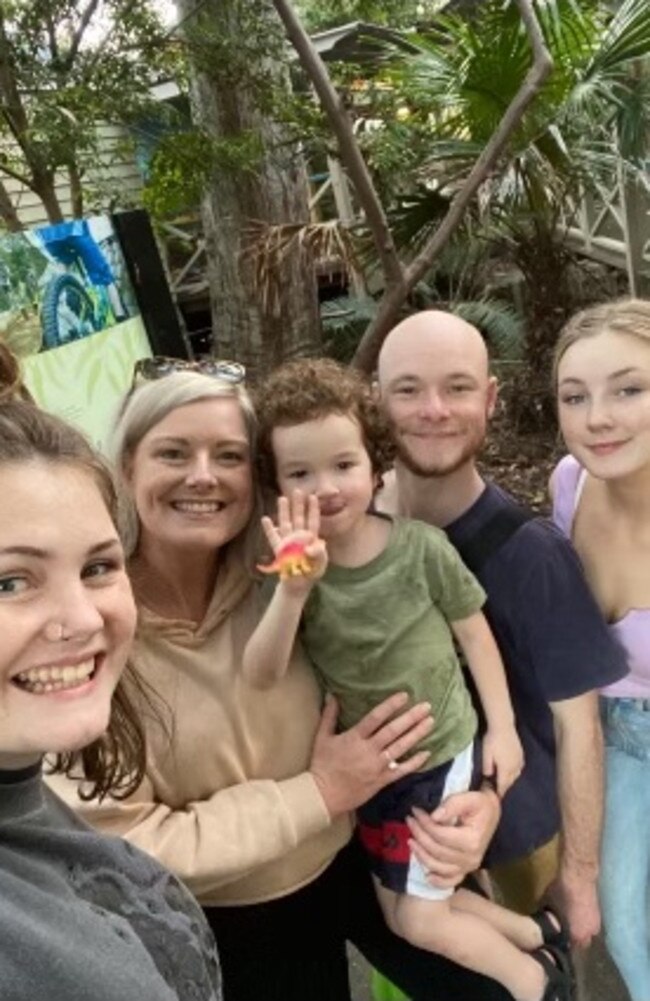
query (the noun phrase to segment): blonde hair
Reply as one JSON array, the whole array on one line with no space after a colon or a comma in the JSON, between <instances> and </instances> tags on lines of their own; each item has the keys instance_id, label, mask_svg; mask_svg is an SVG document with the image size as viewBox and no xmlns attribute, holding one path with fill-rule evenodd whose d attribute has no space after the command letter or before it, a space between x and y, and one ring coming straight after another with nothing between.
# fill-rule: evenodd
<instances>
[{"instance_id":1,"label":"blonde hair","mask_svg":"<svg viewBox=\"0 0 650 1001\"><path fill-rule=\"evenodd\" d=\"M561 359L571 346L581 340L607 332L629 335L650 342L650 301L632 298L626 298L592 306L578 313L567 322L561 331L554 351L552 367L553 388L557 388L558 370Z\"/></svg>"},{"instance_id":2,"label":"blonde hair","mask_svg":"<svg viewBox=\"0 0 650 1001\"><path fill-rule=\"evenodd\" d=\"M255 454L257 442L257 424L254 408L246 389L241 385L193 371L179 371L142 384L129 393L122 406L112 435L111 450L119 492L120 510L120 528L127 557L133 555L139 538L140 520L125 479L126 466L133 457L140 443L150 430L176 409L197 402L214 399L232 399L238 404L243 418L251 454L251 468L254 469ZM250 523L256 538L260 507L258 492L254 486L254 504ZM247 537L248 529L242 534Z\"/></svg>"}]
</instances>

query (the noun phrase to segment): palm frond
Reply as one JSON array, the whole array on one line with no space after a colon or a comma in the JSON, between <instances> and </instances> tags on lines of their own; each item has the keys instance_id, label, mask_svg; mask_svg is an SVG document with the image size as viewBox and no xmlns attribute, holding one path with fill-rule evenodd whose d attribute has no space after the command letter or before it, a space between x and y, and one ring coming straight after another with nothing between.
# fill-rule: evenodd
<instances>
[{"instance_id":1,"label":"palm frond","mask_svg":"<svg viewBox=\"0 0 650 1001\"><path fill-rule=\"evenodd\" d=\"M453 302L453 313L482 331L491 349L492 356L499 359L519 360L522 356L525 339L525 323L523 317L515 308L496 299L487 298L474 301Z\"/></svg>"},{"instance_id":2,"label":"palm frond","mask_svg":"<svg viewBox=\"0 0 650 1001\"><path fill-rule=\"evenodd\" d=\"M371 297L358 297L347 295L324 301L320 306L321 317L328 331L332 333L346 330L352 325L369 322L377 313L377 302Z\"/></svg>"},{"instance_id":3,"label":"palm frond","mask_svg":"<svg viewBox=\"0 0 650 1001\"><path fill-rule=\"evenodd\" d=\"M240 260L242 264L251 266L254 286L261 298L263 311L270 314L274 312L279 301L279 293L283 277L282 266L291 254L299 254L311 262L319 262L321 267L330 265L332 271L338 270L343 266L346 271L360 271L361 267L350 229L338 219L318 223L270 224L261 220L249 220L243 232Z\"/></svg>"},{"instance_id":4,"label":"palm frond","mask_svg":"<svg viewBox=\"0 0 650 1001\"><path fill-rule=\"evenodd\" d=\"M322 302L320 307L323 333L323 346L326 353L344 363L349 363L366 328L375 316L377 311L377 303L370 297L359 297L348 295Z\"/></svg>"},{"instance_id":5,"label":"palm frond","mask_svg":"<svg viewBox=\"0 0 650 1001\"><path fill-rule=\"evenodd\" d=\"M449 206L449 198L439 191L419 184L414 190L397 197L396 202L388 211L388 218L396 247L413 256L421 248L447 211Z\"/></svg>"},{"instance_id":6,"label":"palm frond","mask_svg":"<svg viewBox=\"0 0 650 1001\"><path fill-rule=\"evenodd\" d=\"M650 6L646 0L625 0L618 9L608 26L591 66L592 72L607 73L619 73L623 67L627 68L632 61L646 58L650 50Z\"/></svg>"},{"instance_id":7,"label":"palm frond","mask_svg":"<svg viewBox=\"0 0 650 1001\"><path fill-rule=\"evenodd\" d=\"M584 191L600 196L616 175L622 156L626 171L642 180L650 133L650 71L635 60L650 53L650 0L624 0L613 15L600 0L533 0L554 65L554 71L512 137L498 164L479 189L470 225L486 232L548 236L562 220L571 221ZM454 14L438 16L434 28L408 38L415 50L391 60L386 78L399 95L394 105L407 107L403 143L414 155L396 160L405 166L390 217L399 247L415 251L438 223L443 205L472 166L531 65L531 52L515 0L483 0L470 20Z\"/></svg>"},{"instance_id":8,"label":"palm frond","mask_svg":"<svg viewBox=\"0 0 650 1001\"><path fill-rule=\"evenodd\" d=\"M629 81L616 114L616 129L621 155L627 160L639 167L647 174L647 162L650 134L650 75L646 72Z\"/></svg>"}]
</instances>

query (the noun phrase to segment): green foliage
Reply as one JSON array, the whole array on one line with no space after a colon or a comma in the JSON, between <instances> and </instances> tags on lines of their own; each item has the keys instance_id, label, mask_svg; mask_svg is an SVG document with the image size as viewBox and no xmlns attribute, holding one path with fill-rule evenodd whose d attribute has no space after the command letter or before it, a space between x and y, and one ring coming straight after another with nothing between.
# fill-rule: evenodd
<instances>
[{"instance_id":1,"label":"green foliage","mask_svg":"<svg viewBox=\"0 0 650 1001\"><path fill-rule=\"evenodd\" d=\"M281 24L269 0L229 0L228 4L222 4L218 21L209 10L198 8L195 15L184 23L184 37L187 53L196 71L212 81L215 87L231 90L235 82L239 93L250 96L261 113L275 116L276 104L288 98L287 84L279 86L278 65L287 62L286 42Z\"/></svg>"},{"instance_id":2,"label":"green foliage","mask_svg":"<svg viewBox=\"0 0 650 1001\"><path fill-rule=\"evenodd\" d=\"M150 165L148 178L143 193L143 204L155 218L162 219L195 209L199 203L212 174L216 170L238 174L254 172L262 154L262 144L258 134L251 132L242 132L233 137L219 140L210 137L198 130L194 130L165 136L160 142Z\"/></svg>"},{"instance_id":3,"label":"green foliage","mask_svg":"<svg viewBox=\"0 0 650 1001\"><path fill-rule=\"evenodd\" d=\"M647 74L632 73L639 54L650 52L650 7L645 0L626 0L609 21L602 5L588 0L537 0L535 5L547 45L554 60L554 72L536 101L529 107L503 155L501 163L482 190L482 205L494 215L518 226L526 219L552 227L573 196L610 170L616 150L616 128L625 141L623 153L639 155L647 138L650 111ZM396 55L384 78L408 110L402 125L408 129L412 120L417 141L423 114L430 125L430 145L418 168L418 178L438 187L457 182L468 172L519 88L531 64L530 48L515 1L485 0L471 21L455 15L441 15L435 28L410 39L420 50L413 56Z\"/></svg>"},{"instance_id":4,"label":"green foliage","mask_svg":"<svg viewBox=\"0 0 650 1001\"><path fill-rule=\"evenodd\" d=\"M304 81L296 71L297 91L290 85L291 67L288 44L280 21L270 0L229 0L221 4L199 3L183 21L184 54L201 85L195 97L202 126L205 132L215 129L228 138L211 144L204 139L193 140L201 148L196 164L190 152L186 168L183 148L167 142L160 147L152 173L152 181L179 192L170 199L165 192L160 205L194 201L213 168L228 170L252 170L263 155L282 169L296 155L298 147L322 150L329 134L321 108L305 90ZM183 172L188 180L187 192L182 191ZM156 195L148 187L147 195L148 205ZM163 163L168 152L172 156L169 165Z\"/></svg>"},{"instance_id":5,"label":"green foliage","mask_svg":"<svg viewBox=\"0 0 650 1001\"><path fill-rule=\"evenodd\" d=\"M356 21L360 21L397 28L408 27L431 16L444 4L445 0L300 0L295 4L308 31L315 32Z\"/></svg>"},{"instance_id":6,"label":"green foliage","mask_svg":"<svg viewBox=\"0 0 650 1001\"><path fill-rule=\"evenodd\" d=\"M469 218L444 249L424 280L417 285L411 301L418 308L445 308L460 316L477 327L485 336L494 358L505 360L517 360L522 357L525 345L526 327L521 311L512 304L511 287L513 282L521 281L521 275L505 269L500 255L482 235Z\"/></svg>"},{"instance_id":7,"label":"green foliage","mask_svg":"<svg viewBox=\"0 0 650 1001\"><path fill-rule=\"evenodd\" d=\"M431 235L449 208L449 197L434 188L428 187L416 181L412 190L398 194L388 212L388 217L396 246L410 254L416 253Z\"/></svg>"},{"instance_id":8,"label":"green foliage","mask_svg":"<svg viewBox=\"0 0 650 1001\"><path fill-rule=\"evenodd\" d=\"M522 314L509 300L509 286L512 275L503 273L503 264L496 256L492 256L490 245L474 233L470 224L460 230L440 255L435 265L415 288L404 312L429 308L440 308L452 311L477 327L487 339L494 358L512 361L523 357L527 329ZM344 362L350 360L367 325L376 316L377 304L373 298L348 295L321 303L321 314L326 352ZM395 232L394 222L391 218L391 230Z\"/></svg>"},{"instance_id":9,"label":"green foliage","mask_svg":"<svg viewBox=\"0 0 650 1001\"><path fill-rule=\"evenodd\" d=\"M0 176L17 178L42 196L44 178L51 177L56 170L72 169L80 176L95 163L101 151L96 126L98 122L127 123L146 113L156 113L148 91L153 81L174 71L177 55L168 44L153 0L104 0L103 4L77 0L8 0L0 5Z\"/></svg>"},{"instance_id":10,"label":"green foliage","mask_svg":"<svg viewBox=\"0 0 650 1001\"><path fill-rule=\"evenodd\" d=\"M528 386L536 415L548 413L546 377L549 352L563 321L582 303L575 282L576 264L560 236L577 212L584 191L600 198L599 185L612 187L621 158L627 175L645 179L650 125L650 4L645 0L625 0L614 9L596 0L534 0L536 11L555 70L524 114L494 169L485 180L466 219L465 234L488 263L493 254L500 254L514 281L519 280L518 302L526 320L524 344L517 315L503 311L501 290L495 296L479 283L468 281L468 260L461 255L454 264L443 256L418 292L421 303L443 302L460 311L470 307L482 330L490 323L503 352L521 349L532 373L540 373L538 387ZM370 67L368 86L351 91L350 103L367 124L357 126L382 192L390 195L388 214L396 243L406 256L411 256L434 231L451 198L469 173L523 83L533 58L516 0L485 0L475 5L471 19L447 12L408 37L414 53L386 43L384 59Z\"/></svg>"},{"instance_id":11,"label":"green foliage","mask_svg":"<svg viewBox=\"0 0 650 1001\"><path fill-rule=\"evenodd\" d=\"M22 234L6 234L0 243L0 312L10 311L19 309L27 302L32 302L36 300L42 273L47 264L47 259L41 251L29 243Z\"/></svg>"},{"instance_id":12,"label":"green foliage","mask_svg":"<svg viewBox=\"0 0 650 1001\"><path fill-rule=\"evenodd\" d=\"M512 305L497 298L486 296L472 300L445 300L438 297L430 286L421 284L416 291L412 305L422 308L434 307L448 309L477 327L487 339L493 359L510 361L519 360L522 356L525 340L525 323L523 317ZM344 363L350 362L365 330L377 312L377 303L370 297L361 298L350 295L346 295L321 303L321 316L323 331L323 348L328 355Z\"/></svg>"},{"instance_id":13,"label":"green foliage","mask_svg":"<svg viewBox=\"0 0 650 1001\"><path fill-rule=\"evenodd\" d=\"M523 353L525 340L525 322L523 317L512 305L493 298L486 298L473 301L460 301L453 303L453 312L482 331L491 349L491 354L495 359L512 361L521 359Z\"/></svg>"},{"instance_id":14,"label":"green foliage","mask_svg":"<svg viewBox=\"0 0 650 1001\"><path fill-rule=\"evenodd\" d=\"M323 347L326 354L343 363L348 363L352 358L360 339L368 325L377 313L377 303L370 297L356 297L352 295L344 295L337 298L324 301L321 305L321 317L323 336Z\"/></svg>"},{"instance_id":15,"label":"green foliage","mask_svg":"<svg viewBox=\"0 0 650 1001\"><path fill-rule=\"evenodd\" d=\"M614 15L595 0L536 0L535 6L555 70L511 138L498 165L481 189L479 204L490 225L553 229L561 216L571 212L579 193L611 175L619 148L632 170L644 169L650 118L650 74L637 61L640 54L650 52L650 4L641 0L624 0ZM515 0L486 0L476 5L472 19L444 13L407 39L416 52L409 54L386 42L383 61L347 74L336 71L337 84L347 91L355 115L363 120L357 133L381 194L393 204L408 196L416 211L424 207L425 190L449 195L468 173L520 87L531 65L531 49ZM422 217L423 231L438 217L435 211L428 221Z\"/></svg>"}]
</instances>

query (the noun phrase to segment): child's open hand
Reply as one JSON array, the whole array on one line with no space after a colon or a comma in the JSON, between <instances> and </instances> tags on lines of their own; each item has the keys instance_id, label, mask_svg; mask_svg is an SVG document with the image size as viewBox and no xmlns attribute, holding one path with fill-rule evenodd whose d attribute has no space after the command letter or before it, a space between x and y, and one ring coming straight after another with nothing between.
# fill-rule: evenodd
<instances>
[{"instance_id":1,"label":"child's open hand","mask_svg":"<svg viewBox=\"0 0 650 1001\"><path fill-rule=\"evenodd\" d=\"M320 524L320 514L318 500L314 494L307 496L301 491L296 489L289 498L281 496L278 501L278 517L277 524L269 517L262 517L262 527L276 559L268 566L259 568L266 572L277 572L282 582L296 592L303 591L323 576L328 562L326 544L318 535Z\"/></svg>"},{"instance_id":2,"label":"child's open hand","mask_svg":"<svg viewBox=\"0 0 650 1001\"><path fill-rule=\"evenodd\" d=\"M488 729L483 739L482 758L482 769L484 775L489 776L496 774L498 796L502 797L518 778L523 768L524 760L523 749L514 726L498 730Z\"/></svg>"}]
</instances>

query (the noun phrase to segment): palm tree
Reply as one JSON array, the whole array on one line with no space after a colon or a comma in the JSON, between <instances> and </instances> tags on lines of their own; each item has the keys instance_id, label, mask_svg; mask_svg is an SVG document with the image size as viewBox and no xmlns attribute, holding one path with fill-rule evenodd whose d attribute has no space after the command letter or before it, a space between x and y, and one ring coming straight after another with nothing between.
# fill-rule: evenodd
<instances>
[{"instance_id":1,"label":"palm tree","mask_svg":"<svg viewBox=\"0 0 650 1001\"><path fill-rule=\"evenodd\" d=\"M628 173L643 177L650 120L650 76L643 61L650 53L650 3L646 0L625 0L615 12L595 0L536 0L535 7L556 69L524 117L500 163L481 190L473 222L480 221L484 234L506 246L524 275L527 322L526 356L532 371L547 373L549 354L563 320L577 306L570 285L570 253L562 235L583 194L613 173L622 159ZM411 123L419 148L426 150L408 178L412 189L418 184L418 197L402 199L394 215L397 238L402 231L410 244L418 240L418 229L432 224L441 195L451 192L468 172L516 92L531 63L531 53L514 0L484 0L467 19L456 13L443 13L429 31L408 38L419 50L413 54L395 53L384 73L400 105L400 143ZM426 219L427 197L431 200L432 214ZM540 400L532 398L533 410L540 412Z\"/></svg>"}]
</instances>

